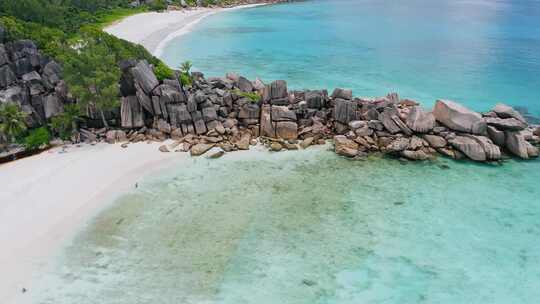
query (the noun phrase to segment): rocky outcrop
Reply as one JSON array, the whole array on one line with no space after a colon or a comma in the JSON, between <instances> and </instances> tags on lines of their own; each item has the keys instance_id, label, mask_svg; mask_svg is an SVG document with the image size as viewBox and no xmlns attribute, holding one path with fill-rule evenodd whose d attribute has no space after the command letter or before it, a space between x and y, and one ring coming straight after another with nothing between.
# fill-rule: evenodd
<instances>
[{"instance_id":1,"label":"rocky outcrop","mask_svg":"<svg viewBox=\"0 0 540 304\"><path fill-rule=\"evenodd\" d=\"M505 132L506 143L506 147L510 152L519 157L523 159L527 159L535 157L538 157L538 148L533 146L527 141L525 139L524 135L520 132Z\"/></svg>"},{"instance_id":2,"label":"rocky outcrop","mask_svg":"<svg viewBox=\"0 0 540 304\"><path fill-rule=\"evenodd\" d=\"M452 101L446 100L438 100L435 105L433 112L436 120L445 126L453 130L467 133L478 134L485 134L487 125L480 114L472 111L462 105Z\"/></svg>"},{"instance_id":3,"label":"rocky outcrop","mask_svg":"<svg viewBox=\"0 0 540 304\"><path fill-rule=\"evenodd\" d=\"M435 118L432 112L425 112L421 107L417 106L413 106L408 115L406 123L409 128L413 131L417 133L427 133L431 131L435 126Z\"/></svg>"},{"instance_id":4,"label":"rocky outcrop","mask_svg":"<svg viewBox=\"0 0 540 304\"><path fill-rule=\"evenodd\" d=\"M62 77L62 70L60 65L46 56L42 55L33 42L29 40L21 40L9 42L4 44L4 40L0 38L0 104L7 103L13 103L18 105L21 110L27 114L26 125L30 128L38 127L45 124L53 117L63 111L64 104L72 101L68 99L67 89Z\"/></svg>"},{"instance_id":5,"label":"rocky outcrop","mask_svg":"<svg viewBox=\"0 0 540 304\"><path fill-rule=\"evenodd\" d=\"M507 105L503 104L497 104L492 110L497 116L504 119L508 118L512 118L526 124L526 121L524 117L517 111L513 108Z\"/></svg>"}]
</instances>

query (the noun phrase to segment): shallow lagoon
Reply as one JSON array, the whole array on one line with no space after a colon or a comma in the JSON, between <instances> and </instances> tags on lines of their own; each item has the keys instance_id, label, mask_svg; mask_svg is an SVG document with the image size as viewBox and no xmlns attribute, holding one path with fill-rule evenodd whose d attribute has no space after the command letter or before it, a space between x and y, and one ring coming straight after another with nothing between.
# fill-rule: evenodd
<instances>
[{"instance_id":1,"label":"shallow lagoon","mask_svg":"<svg viewBox=\"0 0 540 304\"><path fill-rule=\"evenodd\" d=\"M200 158L181 161L161 174L148 178L102 213L76 238L41 281L43 285L31 292L37 303L270 303L535 303L539 296L540 266L540 189L537 184L540 177L540 162L507 161L503 166L483 165L439 159L433 163L401 163L397 160L372 158L366 161L351 161L337 156L324 148L311 148L299 152L229 154L218 160Z\"/></svg>"}]
</instances>

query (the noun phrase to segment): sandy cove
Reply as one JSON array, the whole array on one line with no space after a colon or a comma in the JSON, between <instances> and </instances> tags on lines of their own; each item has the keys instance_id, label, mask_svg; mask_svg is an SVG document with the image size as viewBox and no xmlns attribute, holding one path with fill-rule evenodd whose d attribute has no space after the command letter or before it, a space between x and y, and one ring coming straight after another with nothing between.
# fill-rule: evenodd
<instances>
[{"instance_id":1,"label":"sandy cove","mask_svg":"<svg viewBox=\"0 0 540 304\"><path fill-rule=\"evenodd\" d=\"M87 144L80 147L70 146L63 153L61 148L55 148L35 156L0 165L0 183L2 187L0 194L0 243L3 247L0 251L0 303L20 303L25 297L21 289L26 288L31 292L32 276L40 272L62 246L64 242L68 241L98 212L114 200L117 196L134 188L135 183L146 175L163 168L176 160L190 156L182 153L160 153L156 151L161 143L148 143L130 144L128 148L123 148L118 144L111 145L103 143L92 146Z\"/></svg>"},{"instance_id":2,"label":"sandy cove","mask_svg":"<svg viewBox=\"0 0 540 304\"><path fill-rule=\"evenodd\" d=\"M0 194L0 242L2 246L0 253L0 303L20 303L28 299L23 292L23 288L31 292L32 286L32 278L39 274L64 245L98 212L114 201L115 198L133 188L136 182L144 176L163 168L180 158L189 157L188 153L159 153L158 148L162 143L148 143L130 144L128 149L121 148L120 144L111 145L103 143L95 145L69 146L64 153L61 148L55 148L31 157L0 165L0 183L2 187ZM135 43L139 43L154 54L158 56L168 41L186 33L203 18L219 12L242 8L252 7L265 4L255 4L226 8L200 8L160 13L151 12L131 16L106 28L106 32Z\"/></svg>"},{"instance_id":3,"label":"sandy cove","mask_svg":"<svg viewBox=\"0 0 540 304\"><path fill-rule=\"evenodd\" d=\"M161 56L164 48L168 42L175 38L183 35L187 33L199 22L204 18L219 12L265 5L266 4L253 4L243 5L227 8L196 8L174 11L169 11L160 13L156 12L151 12L133 15L105 28L104 31L119 38L142 45L150 52L157 57Z\"/></svg>"}]
</instances>

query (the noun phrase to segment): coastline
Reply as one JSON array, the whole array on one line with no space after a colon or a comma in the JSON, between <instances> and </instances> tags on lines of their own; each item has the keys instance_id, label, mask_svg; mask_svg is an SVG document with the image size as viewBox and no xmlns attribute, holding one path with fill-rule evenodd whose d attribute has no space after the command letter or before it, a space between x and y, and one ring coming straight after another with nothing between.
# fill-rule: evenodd
<instances>
[{"instance_id":1,"label":"coastline","mask_svg":"<svg viewBox=\"0 0 540 304\"><path fill-rule=\"evenodd\" d=\"M142 45L154 56L160 57L165 47L170 41L187 33L197 24L202 20L207 17L217 13L240 9L250 8L269 4L271 3L255 3L223 8L197 8L163 12L150 12L138 14L127 17L104 28L104 31L119 38ZM139 24L145 24L144 28L140 28Z\"/></svg>"},{"instance_id":2,"label":"coastline","mask_svg":"<svg viewBox=\"0 0 540 304\"><path fill-rule=\"evenodd\" d=\"M4 186L0 196L0 242L10 248L0 252L0 267L7 276L0 276L0 303L20 303L26 299L23 288L31 292L33 279L44 269L58 251L101 210L113 202L119 196L132 189L137 181L163 168L176 160L189 157L185 154L173 153L156 153L156 149L161 143L145 143L131 144L125 149L118 144L111 145L102 143L94 145L68 146L65 153L61 147L55 148L25 159L0 165L0 183Z\"/></svg>"}]
</instances>

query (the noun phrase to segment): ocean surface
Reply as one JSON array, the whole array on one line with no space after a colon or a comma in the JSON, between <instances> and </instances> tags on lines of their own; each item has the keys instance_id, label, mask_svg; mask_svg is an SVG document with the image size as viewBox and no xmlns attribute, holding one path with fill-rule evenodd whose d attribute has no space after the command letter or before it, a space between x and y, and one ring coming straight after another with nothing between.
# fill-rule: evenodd
<instances>
[{"instance_id":1,"label":"ocean surface","mask_svg":"<svg viewBox=\"0 0 540 304\"><path fill-rule=\"evenodd\" d=\"M187 158L157 175L149 177L93 220L57 259L50 271L41 278L41 286L31 286L28 295L41 304L147 303L166 304L270 304L283 303L300 304L423 303L454 304L458 303L481 304L538 303L540 275L540 162L510 161L503 165L485 165L439 159L434 162L401 164L398 160L371 158L365 161L353 161L339 157L325 147L313 147L307 150L275 153L234 152L216 160Z\"/></svg>"},{"instance_id":2,"label":"ocean surface","mask_svg":"<svg viewBox=\"0 0 540 304\"><path fill-rule=\"evenodd\" d=\"M374 157L364 161L352 161L337 156L327 147L313 147L295 152L241 152L229 154L220 159L180 158L174 166L147 178L92 220L48 267L26 294L37 304L147 304L413 304L417 303L450 304L534 304L540 300L540 160L528 161L509 160L498 166L438 159L434 162L408 163ZM540 2L536 1L348 1L310 1L233 11L208 17L193 32L170 43L163 57L172 65L188 59L209 75L219 75L235 70L251 78L287 79L291 87L352 87L357 95L382 95L392 90L428 105L440 97L452 98L484 111L499 100L526 107L536 115L540 114Z\"/></svg>"},{"instance_id":3,"label":"ocean surface","mask_svg":"<svg viewBox=\"0 0 540 304\"><path fill-rule=\"evenodd\" d=\"M265 80L285 79L294 89L343 87L352 88L356 96L379 96L395 91L406 97L416 99L426 106L431 106L437 98L447 98L462 102L479 111L489 110L497 101L527 108L534 116L540 116L540 17L540 1L533 0L313 0L239 10L217 14L202 20L193 31L172 41L164 50L162 57L169 65L176 67L185 60L191 60L195 68L210 76L222 76L228 71L236 71L252 79L258 76Z\"/></svg>"}]
</instances>

